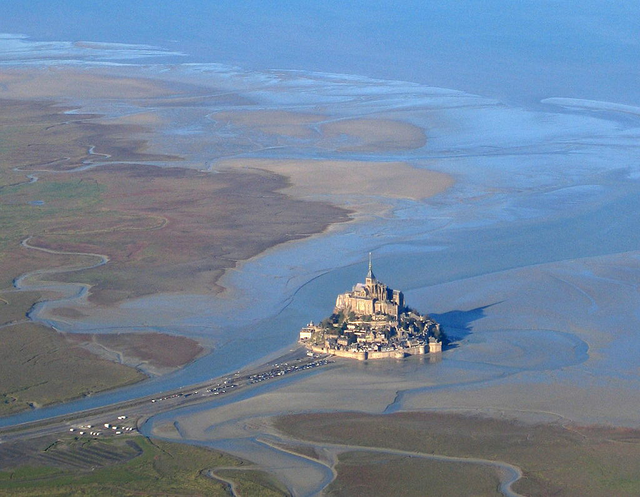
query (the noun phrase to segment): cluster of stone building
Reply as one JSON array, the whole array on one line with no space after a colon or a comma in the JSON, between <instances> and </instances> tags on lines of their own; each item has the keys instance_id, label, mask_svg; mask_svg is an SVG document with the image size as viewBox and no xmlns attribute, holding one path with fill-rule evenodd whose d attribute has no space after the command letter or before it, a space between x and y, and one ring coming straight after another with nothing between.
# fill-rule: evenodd
<instances>
[{"instance_id":1,"label":"cluster of stone building","mask_svg":"<svg viewBox=\"0 0 640 497\"><path fill-rule=\"evenodd\" d=\"M407 355L438 354L442 349L442 331L439 324L427 316L423 316L405 306L403 293L388 287L377 280L373 273L370 258L369 270L364 283L359 283L353 287L352 291L338 295L333 315L318 324L311 323L300 331L300 342L313 352L353 358L361 360L394 357L403 357Z\"/></svg>"}]
</instances>

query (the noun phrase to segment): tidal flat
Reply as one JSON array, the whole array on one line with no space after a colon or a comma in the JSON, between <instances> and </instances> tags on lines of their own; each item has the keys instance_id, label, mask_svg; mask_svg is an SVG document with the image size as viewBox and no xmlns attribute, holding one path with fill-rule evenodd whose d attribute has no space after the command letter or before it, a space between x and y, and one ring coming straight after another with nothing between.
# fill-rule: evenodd
<instances>
[{"instance_id":1,"label":"tidal flat","mask_svg":"<svg viewBox=\"0 0 640 497\"><path fill-rule=\"evenodd\" d=\"M57 345L75 352L79 344L98 366L92 369L91 361L82 362L88 379L103 374L102 359L109 359L126 379L113 378L109 373L97 384L63 387L76 381L64 377L64 368L48 379L44 370L34 365L42 360L43 349L25 347L23 361L5 360L2 366L2 377L28 379L24 384L6 380L2 393L13 408L49 404L82 394L86 395L141 380L145 375L158 376L190 363L213 343L209 337L198 337L203 344L168 328L152 328L139 319L130 327L120 324L115 304L144 295L170 292L216 294L222 290L215 283L227 268L271 246L324 230L329 223L347 220L347 211L327 204L297 201L279 192L287 183L283 177L264 172L212 174L178 166L179 157L149 152L145 137L155 120L128 119L127 123L100 122L99 115L79 112L75 99L88 98L93 102L108 98L111 106L115 90L123 100L185 93L184 85L77 71L7 70L3 88L0 184L3 232L0 236L1 317L4 334L11 333L12 347L20 348L21 338L26 342L48 341L48 332L64 331ZM111 314L112 325L89 330L92 338L77 333L95 308ZM47 396L28 393L32 385L48 385ZM150 343L162 348L172 346L173 357L149 347ZM32 334L22 330L32 320L43 326L31 326ZM46 309L51 307L51 320L38 317ZM25 99L24 91L31 91L33 100Z\"/></svg>"},{"instance_id":2,"label":"tidal flat","mask_svg":"<svg viewBox=\"0 0 640 497\"><path fill-rule=\"evenodd\" d=\"M144 434L212 447L257 462L299 496L350 488L349 467L375 465L377 455L351 456L327 464L272 448L272 418L293 413L358 411L387 420L404 413L470 413L522 423L521 431L603 425L635 430L640 389L636 359L640 344L636 311L640 281L638 217L638 114L609 102L568 102L543 94L535 106L519 107L481 96L413 83L299 71L258 71L214 64L148 65L137 67L86 67L55 71L50 77L91 82L82 92L64 94L60 83L49 97L64 103L64 121L50 117L57 125L69 127L75 147L58 149L51 165L6 163L4 196L16 235L6 242L14 273L4 279L27 283L24 290L46 294L30 313L31 319L68 333L117 333L125 330L185 336L212 351L174 372L131 387L0 421L9 424L129 399L236 371L292 347L300 327L329 313L337 295L364 278L366 253L372 250L377 277L391 286L406 291L408 304L440 321L454 342L438 361L412 359L371 364L341 362L320 371L238 396L152 417L143 428ZM620 466L601 485L633 494L637 487ZM113 133L100 144L78 130L86 119L93 133L105 126ZM619 455L638 446L634 437L605 447ZM108 262L91 268L80 253L109 254ZM41 213L48 208L70 209L51 226ZM506 481L476 468L484 486ZM31 250L18 243L29 235L33 245L51 252ZM75 271L28 273L56 265ZM132 85L120 99L110 85ZM466 446L449 457L474 457ZM535 488L558 490L559 480ZM504 464L520 464L505 452Z\"/></svg>"},{"instance_id":3,"label":"tidal flat","mask_svg":"<svg viewBox=\"0 0 640 497\"><path fill-rule=\"evenodd\" d=\"M418 112L414 87L409 112L402 109L407 100L398 87L369 82L360 87L351 79L330 94L341 96L340 109L351 109L366 105L348 98L367 88L367 110L378 107L424 127L428 140L421 149L383 154L388 158L449 174L457 181L444 193L422 200L407 198L386 199L392 211L331 230L328 234L273 249L221 278L229 300L222 305L214 303L205 317L189 320L193 325L214 318L239 339L266 337L259 343L287 343L285 331L324 316L338 294L362 279L366 269L362 254L372 249L379 279L406 291L407 302L441 322L455 343L437 362L409 360L384 364L340 363L319 373L250 397L150 419L149 434L155 426L178 422L181 432L176 439L206 444L245 457L253 455L302 495L318 492L333 478L316 463L302 457L294 464L263 441L274 433L263 419L292 412L352 411L390 415L397 412L440 412L474 414L524 422L529 426L611 425L636 428L639 387L634 352L640 342L637 332L638 241L635 169L637 123L634 116L577 112L554 106L535 111L507 107L479 97L434 92L420 101L425 109ZM303 158L344 156L345 152L313 152L301 149ZM628 480L613 469L610 480L593 493ZM153 304L153 296L128 307L136 311ZM266 147L260 154L270 160L283 149ZM557 480L548 484L566 487L569 496L581 491ZM304 485L296 487L301 470L309 477ZM375 85L381 86L378 102L370 96ZM350 158L371 159L371 155L351 152ZM633 485L615 490L633 494ZM318 99L328 98L324 89L318 89ZM308 83L303 98L311 101ZM230 351L247 352L230 344ZM171 306L170 298L156 301Z\"/></svg>"}]
</instances>

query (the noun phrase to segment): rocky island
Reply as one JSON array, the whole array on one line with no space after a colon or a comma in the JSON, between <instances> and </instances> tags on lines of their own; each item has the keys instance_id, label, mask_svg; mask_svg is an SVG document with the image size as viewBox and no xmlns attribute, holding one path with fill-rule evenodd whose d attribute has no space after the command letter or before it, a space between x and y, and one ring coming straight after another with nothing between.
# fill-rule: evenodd
<instances>
[{"instance_id":1,"label":"rocky island","mask_svg":"<svg viewBox=\"0 0 640 497\"><path fill-rule=\"evenodd\" d=\"M371 257L369 253L369 267L365 282L356 284L350 292L340 294L337 298L333 314L318 324L310 323L300 331L299 341L307 347L310 351L363 360L395 357L400 358L410 355L437 354L441 352L444 334L439 324L429 317L421 314L405 305L403 292L393 289L378 281L373 273Z\"/></svg>"}]
</instances>

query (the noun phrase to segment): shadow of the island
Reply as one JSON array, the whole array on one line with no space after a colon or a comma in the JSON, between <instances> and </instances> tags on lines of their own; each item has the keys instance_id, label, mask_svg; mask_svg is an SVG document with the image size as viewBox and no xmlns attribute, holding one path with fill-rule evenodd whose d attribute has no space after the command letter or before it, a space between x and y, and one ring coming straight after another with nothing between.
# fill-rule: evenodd
<instances>
[{"instance_id":1,"label":"shadow of the island","mask_svg":"<svg viewBox=\"0 0 640 497\"><path fill-rule=\"evenodd\" d=\"M499 301L494 303L468 310L454 310L440 314L430 314L428 315L442 326L445 336L443 343L443 349L448 349L457 348L460 341L472 333L473 328L470 324L486 316L485 310L504 301Z\"/></svg>"}]
</instances>

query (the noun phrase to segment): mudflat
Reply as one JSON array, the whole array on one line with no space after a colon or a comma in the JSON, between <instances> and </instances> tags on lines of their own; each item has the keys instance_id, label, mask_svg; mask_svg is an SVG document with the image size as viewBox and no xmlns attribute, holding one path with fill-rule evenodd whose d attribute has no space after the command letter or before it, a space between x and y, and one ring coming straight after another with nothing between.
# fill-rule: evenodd
<instances>
[{"instance_id":1,"label":"mudflat","mask_svg":"<svg viewBox=\"0 0 640 497\"><path fill-rule=\"evenodd\" d=\"M321 125L320 129L327 138L342 138L343 142L338 150L354 152L375 152L409 150L421 148L426 144L427 138L423 130L419 127L409 123L388 119L371 119L359 118L332 121Z\"/></svg>"},{"instance_id":2,"label":"mudflat","mask_svg":"<svg viewBox=\"0 0 640 497\"><path fill-rule=\"evenodd\" d=\"M249 131L263 133L268 135L283 136L298 138L311 138L319 135L316 124L327 118L320 114L311 114L299 112L292 112L281 110L248 110L246 111L228 111L211 114L210 118L227 126L243 128Z\"/></svg>"},{"instance_id":3,"label":"mudflat","mask_svg":"<svg viewBox=\"0 0 640 497\"><path fill-rule=\"evenodd\" d=\"M371 211L372 205L378 208L389 199L411 199L418 200L433 196L444 191L453 185L454 181L452 177L446 174L410 166L406 163L395 161L386 162L346 160L269 159L242 158L217 161L216 166L222 169L243 170L266 170L287 177L292 184L284 191L298 198L324 198L328 196L331 202L362 212Z\"/></svg>"}]
</instances>

